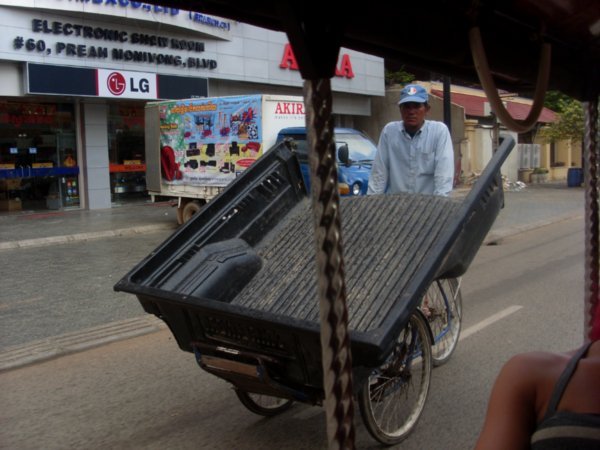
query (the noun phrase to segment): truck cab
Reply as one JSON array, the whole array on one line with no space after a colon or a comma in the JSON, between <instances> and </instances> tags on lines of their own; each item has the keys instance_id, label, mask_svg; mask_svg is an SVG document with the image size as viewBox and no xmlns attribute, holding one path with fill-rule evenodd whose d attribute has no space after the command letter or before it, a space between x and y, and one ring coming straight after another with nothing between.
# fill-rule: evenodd
<instances>
[{"instance_id":1,"label":"truck cab","mask_svg":"<svg viewBox=\"0 0 600 450\"><path fill-rule=\"evenodd\" d=\"M347 196L366 195L369 176L377 149L374 143L363 133L357 130L348 128L335 128L334 132L337 160L338 179L340 195ZM279 131L276 142L280 142L287 138L291 138L300 163L303 177L308 189L310 190L310 170L308 156L308 145L305 127L289 127Z\"/></svg>"}]
</instances>

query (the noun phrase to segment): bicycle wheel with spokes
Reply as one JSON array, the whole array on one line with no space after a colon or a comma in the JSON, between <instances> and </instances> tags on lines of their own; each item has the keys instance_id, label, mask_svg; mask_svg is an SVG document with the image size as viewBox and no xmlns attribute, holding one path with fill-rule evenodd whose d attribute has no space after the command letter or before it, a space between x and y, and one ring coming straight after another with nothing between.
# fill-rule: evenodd
<instances>
[{"instance_id":1,"label":"bicycle wheel with spokes","mask_svg":"<svg viewBox=\"0 0 600 450\"><path fill-rule=\"evenodd\" d=\"M272 396L247 392L239 389L235 389L235 392L238 398L247 409L256 414L264 416L274 416L287 410L292 406L293 401L288 399Z\"/></svg>"},{"instance_id":2,"label":"bicycle wheel with spokes","mask_svg":"<svg viewBox=\"0 0 600 450\"><path fill-rule=\"evenodd\" d=\"M449 279L443 279L434 281L428 289L424 297L420 308L428 322L433 336L433 345L432 354L434 366L439 366L447 362L456 348L460 333L462 321L462 297L460 289L460 279L451 278Z\"/></svg>"},{"instance_id":3,"label":"bicycle wheel with spokes","mask_svg":"<svg viewBox=\"0 0 600 450\"><path fill-rule=\"evenodd\" d=\"M384 364L373 371L361 389L358 398L361 414L367 430L375 439L384 444L393 445L405 439L414 428L424 408L429 390L432 366L431 341L426 322L421 313L415 310L405 328L401 331L392 354Z\"/></svg>"}]
</instances>

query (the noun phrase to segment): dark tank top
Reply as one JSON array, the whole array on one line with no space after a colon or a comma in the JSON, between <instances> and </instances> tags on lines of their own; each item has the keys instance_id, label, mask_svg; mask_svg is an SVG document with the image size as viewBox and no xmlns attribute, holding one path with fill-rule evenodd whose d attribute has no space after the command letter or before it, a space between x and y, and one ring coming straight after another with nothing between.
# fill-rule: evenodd
<instances>
[{"instance_id":1,"label":"dark tank top","mask_svg":"<svg viewBox=\"0 0 600 450\"><path fill-rule=\"evenodd\" d=\"M531 450L562 450L567 449L596 450L600 449L600 414L586 414L563 411L557 412L556 409L565 390L575 370L580 359L584 358L591 344L587 343L572 358L558 380L551 396L548 408L544 417L538 425L531 439Z\"/></svg>"}]
</instances>

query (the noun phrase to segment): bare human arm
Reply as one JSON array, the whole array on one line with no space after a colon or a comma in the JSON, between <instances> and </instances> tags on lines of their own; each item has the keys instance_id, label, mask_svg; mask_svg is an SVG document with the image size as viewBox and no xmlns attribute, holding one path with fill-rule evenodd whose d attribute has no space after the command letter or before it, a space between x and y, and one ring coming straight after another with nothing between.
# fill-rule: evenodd
<instances>
[{"instance_id":1,"label":"bare human arm","mask_svg":"<svg viewBox=\"0 0 600 450\"><path fill-rule=\"evenodd\" d=\"M534 354L521 354L513 357L504 365L495 381L490 398L484 424L475 448L477 450L509 450L530 449L530 439L536 425L539 407L540 367L538 363L540 359Z\"/></svg>"}]
</instances>

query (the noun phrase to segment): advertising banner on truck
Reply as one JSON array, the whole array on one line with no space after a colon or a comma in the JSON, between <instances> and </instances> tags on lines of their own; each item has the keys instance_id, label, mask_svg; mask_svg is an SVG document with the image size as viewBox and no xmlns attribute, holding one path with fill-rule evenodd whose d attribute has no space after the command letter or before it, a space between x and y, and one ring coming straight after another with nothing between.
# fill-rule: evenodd
<instances>
[{"instance_id":1,"label":"advertising banner on truck","mask_svg":"<svg viewBox=\"0 0 600 450\"><path fill-rule=\"evenodd\" d=\"M166 181L170 184L221 186L227 184L241 172L251 165L264 152L262 130L261 95L229 97L165 102L159 106L162 158L172 158L170 164L177 168L177 175Z\"/></svg>"}]
</instances>

